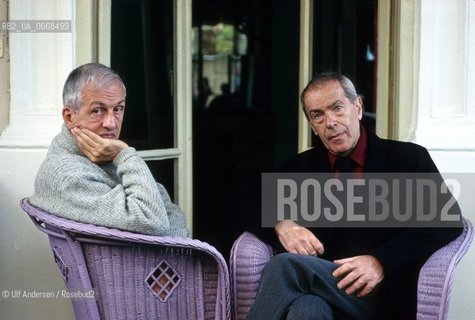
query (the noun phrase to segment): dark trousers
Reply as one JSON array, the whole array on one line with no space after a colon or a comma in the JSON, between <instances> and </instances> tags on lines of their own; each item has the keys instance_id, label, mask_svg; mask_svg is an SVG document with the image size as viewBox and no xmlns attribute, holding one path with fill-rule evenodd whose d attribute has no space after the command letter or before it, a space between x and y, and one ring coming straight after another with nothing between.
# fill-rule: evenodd
<instances>
[{"instance_id":1,"label":"dark trousers","mask_svg":"<svg viewBox=\"0 0 475 320\"><path fill-rule=\"evenodd\" d=\"M287 319L296 319L300 320L311 319L387 319L383 314L387 306L388 296L383 289L378 286L368 295L362 298L347 294L336 286L339 279L335 279L331 274L338 266L332 262L312 256L283 253L273 257L264 269L261 278L256 298L247 316L246 320Z\"/></svg>"}]
</instances>

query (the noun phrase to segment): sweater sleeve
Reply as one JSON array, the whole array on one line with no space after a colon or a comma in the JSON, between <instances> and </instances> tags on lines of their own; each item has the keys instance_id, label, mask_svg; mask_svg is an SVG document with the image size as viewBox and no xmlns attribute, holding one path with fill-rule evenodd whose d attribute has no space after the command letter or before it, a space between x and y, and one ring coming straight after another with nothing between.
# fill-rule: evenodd
<instances>
[{"instance_id":1,"label":"sweater sleeve","mask_svg":"<svg viewBox=\"0 0 475 320\"><path fill-rule=\"evenodd\" d=\"M156 183L164 203L170 224L170 235L174 236L185 237L189 235L188 231L186 228L185 216L181 208L172 202L164 186L159 183Z\"/></svg>"},{"instance_id":2,"label":"sweater sleeve","mask_svg":"<svg viewBox=\"0 0 475 320\"><path fill-rule=\"evenodd\" d=\"M32 203L54 214L70 219L87 223L136 232L163 236L168 235L186 236L188 234L183 222L177 218L183 212L174 210L170 220L170 214L167 209L169 198L165 199L146 164L138 155L134 149L130 147L121 152L107 168L90 162L87 158L77 155L61 157L54 157L45 161L37 175L35 186L35 194L31 199ZM106 172L115 170L116 174Z\"/></svg>"}]
</instances>

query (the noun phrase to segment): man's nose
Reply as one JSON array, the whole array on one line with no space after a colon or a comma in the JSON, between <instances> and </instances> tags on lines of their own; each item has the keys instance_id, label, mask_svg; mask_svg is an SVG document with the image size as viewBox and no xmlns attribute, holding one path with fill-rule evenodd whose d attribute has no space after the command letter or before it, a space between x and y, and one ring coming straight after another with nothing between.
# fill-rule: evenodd
<instances>
[{"instance_id":1,"label":"man's nose","mask_svg":"<svg viewBox=\"0 0 475 320\"><path fill-rule=\"evenodd\" d=\"M103 121L103 127L110 129L114 129L116 126L116 124L114 114L112 111L108 111L104 116Z\"/></svg>"},{"instance_id":2,"label":"man's nose","mask_svg":"<svg viewBox=\"0 0 475 320\"><path fill-rule=\"evenodd\" d=\"M331 112L329 112L325 114L325 119L327 128L328 127L334 127L336 124L337 123L335 115Z\"/></svg>"}]
</instances>

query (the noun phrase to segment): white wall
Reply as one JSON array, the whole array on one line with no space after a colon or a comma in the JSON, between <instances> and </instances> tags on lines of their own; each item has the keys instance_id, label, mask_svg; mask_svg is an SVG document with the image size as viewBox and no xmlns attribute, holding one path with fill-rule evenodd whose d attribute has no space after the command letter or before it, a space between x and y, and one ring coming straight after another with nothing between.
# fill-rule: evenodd
<instances>
[{"instance_id":1,"label":"white wall","mask_svg":"<svg viewBox=\"0 0 475 320\"><path fill-rule=\"evenodd\" d=\"M31 221L19 206L20 199L31 195L33 191L33 182L37 169L45 155L45 149L24 150L2 148L0 152L0 210L0 288L2 296L5 290L11 294L14 290L52 292L64 289L64 285L53 259L46 235L36 230ZM26 319L73 319L70 301L63 299L14 299L10 296L9 298L0 297L1 319L9 320Z\"/></svg>"},{"instance_id":2,"label":"white wall","mask_svg":"<svg viewBox=\"0 0 475 320\"><path fill-rule=\"evenodd\" d=\"M462 196L459 202L464 216L475 224L475 198L473 194L475 190L475 90L475 19L475 0L420 0L417 8L415 49L417 60L415 72L416 84L415 108L417 112L417 123L414 133L414 141L428 148L440 171L446 174L459 173L462 181ZM474 243L457 267L453 287L449 309L449 319L466 320L475 318L475 247Z\"/></svg>"},{"instance_id":3,"label":"white wall","mask_svg":"<svg viewBox=\"0 0 475 320\"><path fill-rule=\"evenodd\" d=\"M61 97L62 85L73 64L73 33L9 33L9 39L9 64L10 74L2 73L0 77L9 84L11 99L5 91L0 92L0 117L0 131L8 123L6 129L0 132L0 312L0 319L72 319L73 315L70 301L65 299L45 298L40 299L12 297L18 289L21 293L35 290L41 292L56 292L65 288L61 277L54 262L46 235L36 230L33 224L19 206L20 199L32 195L34 178L41 162L45 157L47 148L53 136L60 131L61 119ZM36 1L32 0L12 0L8 2L9 8L8 15L10 20L71 20L73 1L55 0ZM5 59L0 64L8 63ZM6 70L2 64L2 70Z\"/></svg>"},{"instance_id":4,"label":"white wall","mask_svg":"<svg viewBox=\"0 0 475 320\"><path fill-rule=\"evenodd\" d=\"M0 55L0 76L0 96L0 132L4 129L8 122L8 118L9 112L8 108L9 104L9 66L8 39L6 33L0 33L0 38L2 49ZM7 3L3 1L0 4L0 20L7 20Z\"/></svg>"},{"instance_id":5,"label":"white wall","mask_svg":"<svg viewBox=\"0 0 475 320\"><path fill-rule=\"evenodd\" d=\"M457 177L456 180L461 181L462 195L459 201L463 216L469 219L475 227L475 199L474 195L475 187L475 152L467 151L431 151L431 155L439 168L447 177ZM461 320L472 320L475 316L475 242L473 242L467 253L462 259L456 269L451 296L448 319Z\"/></svg>"}]
</instances>

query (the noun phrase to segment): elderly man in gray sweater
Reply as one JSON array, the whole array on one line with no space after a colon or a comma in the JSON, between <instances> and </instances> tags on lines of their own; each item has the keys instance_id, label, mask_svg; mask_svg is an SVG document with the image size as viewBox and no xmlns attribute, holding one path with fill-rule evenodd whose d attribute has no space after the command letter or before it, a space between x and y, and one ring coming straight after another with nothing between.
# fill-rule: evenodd
<instances>
[{"instance_id":1,"label":"elderly man in gray sweater","mask_svg":"<svg viewBox=\"0 0 475 320\"><path fill-rule=\"evenodd\" d=\"M164 187L155 181L148 167L135 150L119 139L125 107L126 89L120 77L111 69L101 64L91 63L78 67L69 74L63 89L63 114L64 123L61 132L53 140L47 155L38 172L35 183L35 193L29 199L32 204L58 216L86 223L153 235L187 237L188 233L183 212L173 203Z\"/></svg>"}]
</instances>

